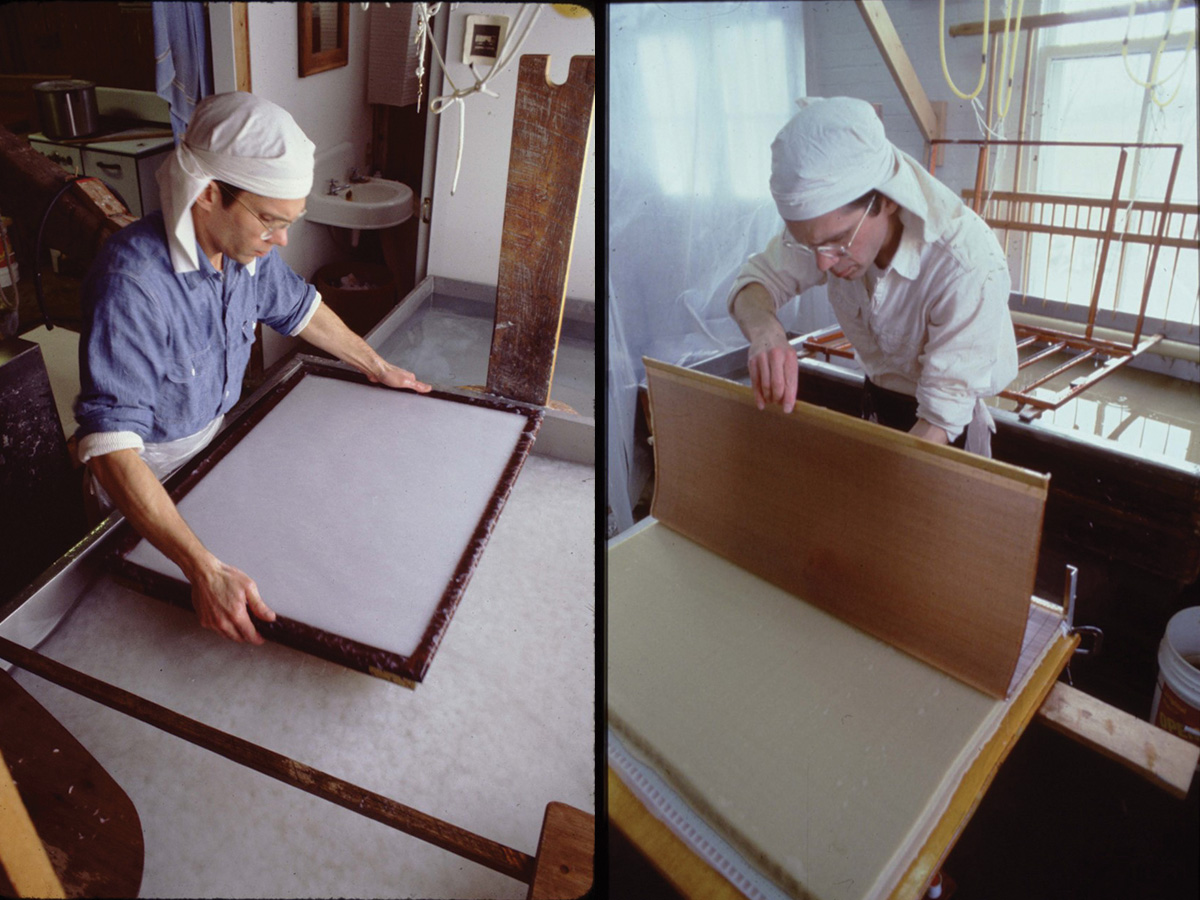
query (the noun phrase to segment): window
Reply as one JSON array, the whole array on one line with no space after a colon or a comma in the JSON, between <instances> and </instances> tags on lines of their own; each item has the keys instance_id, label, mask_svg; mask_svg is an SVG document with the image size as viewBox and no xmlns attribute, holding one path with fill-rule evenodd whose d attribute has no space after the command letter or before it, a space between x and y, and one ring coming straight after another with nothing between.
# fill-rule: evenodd
<instances>
[{"instance_id":1,"label":"window","mask_svg":"<svg viewBox=\"0 0 1200 900\"><path fill-rule=\"evenodd\" d=\"M1195 27L1194 9L1181 7L1172 23L1171 35L1157 64L1156 78L1164 82L1152 94L1132 80L1148 81L1170 14L1162 13L1049 28L1039 33L1038 70L1042 73L1036 138L1047 141L1129 142L1184 145L1171 196L1176 208L1168 215L1164 243L1155 262L1145 327L1155 330L1174 324L1192 332L1200 322L1198 291L1196 56L1187 52L1190 29ZM1022 293L1085 307L1091 302L1102 242L1094 237L1032 235L1021 267ZM1111 199L1120 153L1119 148L1070 148L1040 147L1034 164L1032 189L1037 193ZM1115 230L1118 235L1154 235L1159 225L1158 213L1146 206L1163 199L1171 170L1173 151L1149 148L1130 152L1124 170ZM1137 316L1152 256L1151 243L1129 240L1110 244L1100 297L1100 310ZM1090 207L1066 204L1051 213L1055 225L1085 230L1102 230L1107 224L1107 203ZM1057 0L1058 12L1112 5L1108 0ZM1121 52L1128 28L1127 55Z\"/></svg>"}]
</instances>

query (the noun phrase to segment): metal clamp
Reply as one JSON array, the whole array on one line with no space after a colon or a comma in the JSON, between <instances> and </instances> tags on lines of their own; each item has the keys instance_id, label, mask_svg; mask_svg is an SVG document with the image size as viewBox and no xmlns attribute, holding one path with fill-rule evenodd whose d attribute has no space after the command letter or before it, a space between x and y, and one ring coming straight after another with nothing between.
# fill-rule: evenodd
<instances>
[{"instance_id":1,"label":"metal clamp","mask_svg":"<svg viewBox=\"0 0 1200 900\"><path fill-rule=\"evenodd\" d=\"M1075 649L1074 655L1085 656L1096 656L1100 653L1103 643L1103 633L1100 628L1093 626L1078 626L1070 630L1069 634L1088 635L1092 636L1092 642L1090 647L1084 647L1082 639L1080 646Z\"/></svg>"},{"instance_id":2,"label":"metal clamp","mask_svg":"<svg viewBox=\"0 0 1200 900\"><path fill-rule=\"evenodd\" d=\"M1064 618L1069 635L1081 635L1081 645L1074 650L1074 655L1085 656L1094 656L1099 655L1103 644L1103 633L1100 628L1093 626L1074 626L1074 617L1077 586L1078 569L1074 566L1067 564L1064 588L1064 600L1063 604L1065 612ZM1091 636L1090 646L1084 646L1082 636Z\"/></svg>"}]
</instances>

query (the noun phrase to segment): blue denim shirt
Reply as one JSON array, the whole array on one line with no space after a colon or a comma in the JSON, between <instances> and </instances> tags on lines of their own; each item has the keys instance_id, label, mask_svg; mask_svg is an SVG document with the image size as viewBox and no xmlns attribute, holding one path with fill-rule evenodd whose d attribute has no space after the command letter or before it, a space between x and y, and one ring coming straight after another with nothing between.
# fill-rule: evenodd
<instances>
[{"instance_id":1,"label":"blue denim shirt","mask_svg":"<svg viewBox=\"0 0 1200 900\"><path fill-rule=\"evenodd\" d=\"M226 258L223 273L216 271L201 251L199 271L176 274L170 262L162 215L156 211L107 239L83 283L83 327L79 347L81 391L74 407L79 437L98 432L134 432L147 442L170 441L196 433L238 401L258 320L283 334L292 334L312 305L316 291L292 271L274 251L257 261L253 276L243 265Z\"/></svg>"}]
</instances>

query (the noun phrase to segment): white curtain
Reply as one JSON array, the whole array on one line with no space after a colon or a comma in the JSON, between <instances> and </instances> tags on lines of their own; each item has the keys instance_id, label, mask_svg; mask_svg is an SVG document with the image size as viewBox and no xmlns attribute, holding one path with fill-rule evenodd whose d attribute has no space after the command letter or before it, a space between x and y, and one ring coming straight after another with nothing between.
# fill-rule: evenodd
<instances>
[{"instance_id":1,"label":"white curtain","mask_svg":"<svg viewBox=\"0 0 1200 900\"><path fill-rule=\"evenodd\" d=\"M638 384L644 377L643 356L685 365L747 343L726 310L727 292L740 265L783 225L768 192L771 141L795 110L794 100L804 95L803 3L615 4L609 8L609 167L607 437L609 536L633 525L633 508L652 465L648 449L634 440ZM806 324L810 324L814 308L806 302ZM799 303L787 308L795 322Z\"/></svg>"}]
</instances>

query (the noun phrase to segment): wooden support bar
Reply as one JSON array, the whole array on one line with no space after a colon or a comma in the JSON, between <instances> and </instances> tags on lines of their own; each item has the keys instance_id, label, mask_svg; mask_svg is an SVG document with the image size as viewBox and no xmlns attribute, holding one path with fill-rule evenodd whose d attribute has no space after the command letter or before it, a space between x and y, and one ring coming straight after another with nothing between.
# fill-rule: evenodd
<instances>
[{"instance_id":1,"label":"wooden support bar","mask_svg":"<svg viewBox=\"0 0 1200 900\"><path fill-rule=\"evenodd\" d=\"M927 142L941 136L935 112L922 86L882 0L857 0L858 8L881 54L886 65Z\"/></svg>"},{"instance_id":2,"label":"wooden support bar","mask_svg":"<svg viewBox=\"0 0 1200 900\"><path fill-rule=\"evenodd\" d=\"M1022 17L1021 24L1022 31L1093 21L1125 17L1129 15L1129 4L1067 13L1054 13ZM1173 0L1146 0L1135 7L1135 15L1144 15L1171 11ZM951 37L979 35L983 32L983 21L978 21L951 26L948 30ZM1002 31L1005 26L1005 19L993 19L988 23L989 31ZM1196 5L1197 0L1181 0L1180 9Z\"/></svg>"},{"instance_id":3,"label":"wooden support bar","mask_svg":"<svg viewBox=\"0 0 1200 900\"><path fill-rule=\"evenodd\" d=\"M1186 797L1200 757L1200 748L1125 712L1102 702L1062 682L1057 682L1037 712L1038 720L1129 768L1180 799Z\"/></svg>"},{"instance_id":4,"label":"wooden support bar","mask_svg":"<svg viewBox=\"0 0 1200 900\"><path fill-rule=\"evenodd\" d=\"M1162 339L1163 335L1155 335L1142 341L1140 346L1134 351L1114 357L1105 362L1101 367L1077 383L1071 385L1063 402L1073 398L1110 374L1121 366L1126 364Z\"/></svg>"},{"instance_id":5,"label":"wooden support bar","mask_svg":"<svg viewBox=\"0 0 1200 900\"><path fill-rule=\"evenodd\" d=\"M1049 347L1030 356L1019 363L1019 369L1022 369L1046 357L1053 355L1066 347L1066 343L1061 341L1053 344ZM1037 338L1031 338L1026 341L1035 341ZM1018 348L1023 345L1019 343Z\"/></svg>"},{"instance_id":6,"label":"wooden support bar","mask_svg":"<svg viewBox=\"0 0 1200 900\"><path fill-rule=\"evenodd\" d=\"M252 92L250 42L248 20L248 2L235 2L230 4L233 27L235 79L237 91Z\"/></svg>"},{"instance_id":7,"label":"wooden support bar","mask_svg":"<svg viewBox=\"0 0 1200 900\"><path fill-rule=\"evenodd\" d=\"M524 853L475 834L238 737L219 730L81 672L6 639L0 637L0 657L32 673L72 691L259 772L527 884L532 880L534 859Z\"/></svg>"},{"instance_id":8,"label":"wooden support bar","mask_svg":"<svg viewBox=\"0 0 1200 900\"><path fill-rule=\"evenodd\" d=\"M1164 241L1167 218L1166 206L1169 206L1181 157L1182 146L1175 152L1161 212L1149 263L1144 288L1132 341L1136 345L1140 337L1144 322L1159 251Z\"/></svg>"},{"instance_id":9,"label":"wooden support bar","mask_svg":"<svg viewBox=\"0 0 1200 900\"><path fill-rule=\"evenodd\" d=\"M566 83L555 85L548 80L549 55L526 55L520 61L497 287L496 311L487 377L488 392L515 400L544 406L549 398L566 293L566 287L594 109L595 59L592 55L572 58Z\"/></svg>"},{"instance_id":10,"label":"wooden support bar","mask_svg":"<svg viewBox=\"0 0 1200 900\"><path fill-rule=\"evenodd\" d=\"M1089 308L1089 312L1085 336L1091 339L1099 303L1108 251L1116 228L1116 216L1119 205L1123 175L1129 152L1122 147L1118 162L1112 195L1108 211L1108 217L1105 237L1102 239L1092 299Z\"/></svg>"},{"instance_id":11,"label":"wooden support bar","mask_svg":"<svg viewBox=\"0 0 1200 900\"><path fill-rule=\"evenodd\" d=\"M1051 340L1063 340L1067 346L1073 349L1085 350L1092 348L1098 348L1107 355L1128 353L1135 349L1130 345L1098 338L1087 339L1080 335L1055 329L1029 325L1015 325L1017 335L1037 335L1040 339Z\"/></svg>"},{"instance_id":12,"label":"wooden support bar","mask_svg":"<svg viewBox=\"0 0 1200 900\"><path fill-rule=\"evenodd\" d=\"M1053 370L1041 378L1025 386L1024 390L1029 391L1059 376L1078 364L1090 359L1098 353L1097 349L1090 349L1073 358L1066 363Z\"/></svg>"}]
</instances>

